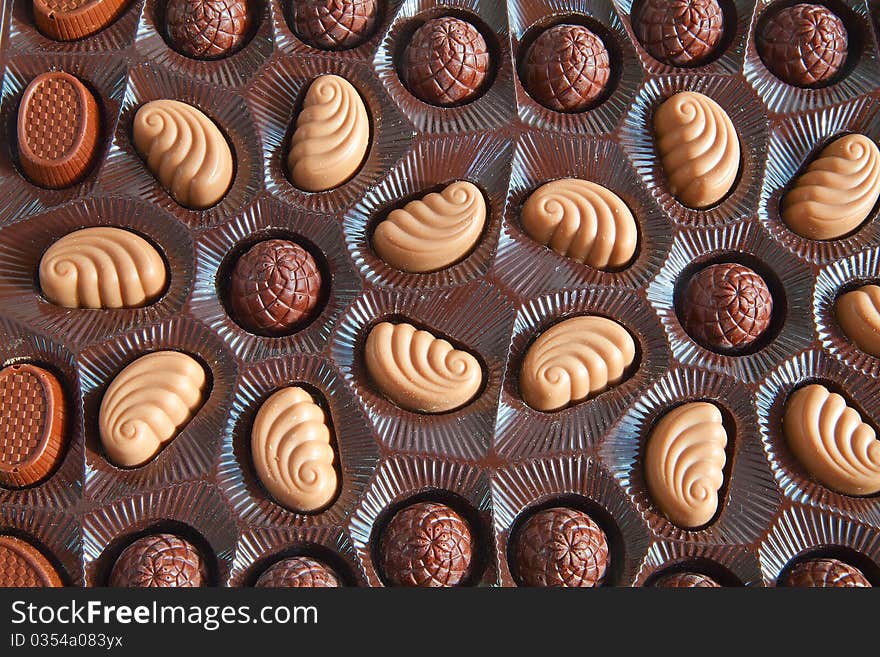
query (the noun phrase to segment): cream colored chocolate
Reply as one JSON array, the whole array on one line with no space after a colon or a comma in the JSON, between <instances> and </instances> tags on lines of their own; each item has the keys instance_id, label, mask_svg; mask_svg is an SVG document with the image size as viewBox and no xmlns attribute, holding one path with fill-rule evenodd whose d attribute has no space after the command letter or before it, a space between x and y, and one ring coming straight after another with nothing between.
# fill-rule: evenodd
<instances>
[{"instance_id":1,"label":"cream colored chocolate","mask_svg":"<svg viewBox=\"0 0 880 657\"><path fill-rule=\"evenodd\" d=\"M173 440L202 404L206 378L205 370L195 359L183 353L174 351L157 351L142 356L125 367L113 380L104 394L99 411L99 434L105 453L111 462L120 467L136 467L146 464L169 442Z\"/></svg>"},{"instance_id":2,"label":"cream colored chocolate","mask_svg":"<svg viewBox=\"0 0 880 657\"><path fill-rule=\"evenodd\" d=\"M130 231L111 227L92 227L69 233L50 246L41 258L39 269L39 282L44 295L51 303L70 308L134 308L149 304L161 294L167 285L168 274L164 259L148 241Z\"/></svg>"},{"instance_id":3,"label":"cream colored chocolate","mask_svg":"<svg viewBox=\"0 0 880 657\"><path fill-rule=\"evenodd\" d=\"M665 414L651 431L646 444L644 463L646 482L650 496L660 511L676 526L686 529L693 529L707 524L717 513L719 502L718 494L723 484L726 455L727 436L718 407L709 402L691 402L682 405Z\"/></svg>"},{"instance_id":4,"label":"cream colored chocolate","mask_svg":"<svg viewBox=\"0 0 880 657\"><path fill-rule=\"evenodd\" d=\"M487 212L485 200L480 190L470 182L458 181L449 185L439 193L429 193L421 199L409 202L403 208L394 210L376 227L373 238L373 246L377 254L391 266L406 272L419 273L431 272L448 267L463 259L474 247L479 240L485 225Z\"/></svg>"},{"instance_id":5,"label":"cream colored chocolate","mask_svg":"<svg viewBox=\"0 0 880 657\"><path fill-rule=\"evenodd\" d=\"M524 229L535 240L559 254L600 270L620 268L629 263L635 252L638 240L638 229L635 219L626 204L611 190L592 182L574 178L567 178L546 183L533 192L523 206L521 217Z\"/></svg>"},{"instance_id":6,"label":"cream colored chocolate","mask_svg":"<svg viewBox=\"0 0 880 657\"><path fill-rule=\"evenodd\" d=\"M680 92L663 102L654 114L655 141L671 193L684 205L693 209L705 209L716 204L729 194L738 176L741 160L740 143L732 121L724 109L708 96L694 92Z\"/></svg>"},{"instance_id":7,"label":"cream colored chocolate","mask_svg":"<svg viewBox=\"0 0 880 657\"><path fill-rule=\"evenodd\" d=\"M363 100L357 91L347 80L335 75L323 75L314 80L307 91L291 142L287 162L293 184L304 191L315 192L325 191L340 186L354 176L363 163L369 146L370 134L369 118Z\"/></svg>"},{"instance_id":8,"label":"cream colored chocolate","mask_svg":"<svg viewBox=\"0 0 880 657\"><path fill-rule=\"evenodd\" d=\"M217 125L200 110L188 104L173 100L164 99L148 102L139 108L134 118L133 139L135 147L155 176L177 202L191 209L205 209L218 203L227 192L232 182L234 165L230 147Z\"/></svg>"},{"instance_id":9,"label":"cream colored chocolate","mask_svg":"<svg viewBox=\"0 0 880 657\"><path fill-rule=\"evenodd\" d=\"M839 325L847 337L863 351L872 355L880 357L880 286L874 285L866 285L843 294L835 303L835 314Z\"/></svg>"},{"instance_id":10,"label":"cream colored chocolate","mask_svg":"<svg viewBox=\"0 0 880 657\"><path fill-rule=\"evenodd\" d=\"M880 492L880 444L872 427L863 421L858 411L848 405L842 395L830 392L824 385L812 384L796 390L786 401L783 422L783 430L789 446L795 456L809 474L827 488L846 495L870 495Z\"/></svg>"},{"instance_id":11,"label":"cream colored chocolate","mask_svg":"<svg viewBox=\"0 0 880 657\"><path fill-rule=\"evenodd\" d=\"M807 167L806 171L795 180L791 188L782 198L782 219L793 232L812 240L830 240L842 237L854 230L865 221L872 211L880 195L880 151L872 139L860 134L848 134L829 143Z\"/></svg>"},{"instance_id":12,"label":"cream colored chocolate","mask_svg":"<svg viewBox=\"0 0 880 657\"><path fill-rule=\"evenodd\" d=\"M335 454L331 442L331 433L322 410L308 392L298 387L286 387L272 394L261 406L256 416L251 434L251 451L258 478L271 495L284 506L296 512L312 512L327 506L336 496L338 485L337 473L334 467Z\"/></svg>"},{"instance_id":13,"label":"cream colored chocolate","mask_svg":"<svg viewBox=\"0 0 880 657\"><path fill-rule=\"evenodd\" d=\"M483 371L477 359L468 352L456 349L447 341L436 337L428 331L418 329L407 323L395 324L383 321L372 329L367 339L365 349L365 363L373 382L388 399L407 410L428 413L440 413L454 410L472 401L479 391L483 380Z\"/></svg>"},{"instance_id":14,"label":"cream colored chocolate","mask_svg":"<svg viewBox=\"0 0 880 657\"><path fill-rule=\"evenodd\" d=\"M623 382L635 357L635 343L629 332L617 322L600 316L579 316L562 321L541 334L529 348L523 360L519 380L520 392L527 405L541 411L556 411Z\"/></svg>"}]
</instances>

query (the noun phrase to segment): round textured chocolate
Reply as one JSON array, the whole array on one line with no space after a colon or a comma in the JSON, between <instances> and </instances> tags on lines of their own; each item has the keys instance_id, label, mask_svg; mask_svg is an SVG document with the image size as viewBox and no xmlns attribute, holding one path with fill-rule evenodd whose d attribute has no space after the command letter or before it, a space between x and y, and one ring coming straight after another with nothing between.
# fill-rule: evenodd
<instances>
[{"instance_id":1,"label":"round textured chocolate","mask_svg":"<svg viewBox=\"0 0 880 657\"><path fill-rule=\"evenodd\" d=\"M457 513L446 505L428 502L420 502L407 507L396 513L383 531L380 544L381 569L388 584L396 586L423 587L449 587L459 585L468 575L473 555L472 534L468 523Z\"/></svg>"},{"instance_id":2,"label":"round textured chocolate","mask_svg":"<svg viewBox=\"0 0 880 657\"><path fill-rule=\"evenodd\" d=\"M62 587L63 583L57 571L43 554L35 547L29 543L16 537L5 535L0 535L0 588L17 587Z\"/></svg>"},{"instance_id":3,"label":"round textured chocolate","mask_svg":"<svg viewBox=\"0 0 880 657\"><path fill-rule=\"evenodd\" d=\"M163 533L139 538L124 550L116 561L112 569L109 582L110 587L150 588L155 587L199 587L207 584L207 567L200 552L189 542L175 535Z\"/></svg>"},{"instance_id":4,"label":"round textured chocolate","mask_svg":"<svg viewBox=\"0 0 880 657\"><path fill-rule=\"evenodd\" d=\"M232 273L229 297L235 319L246 329L253 332L277 335L289 332L294 326L308 318L317 305L319 299L322 279L318 266L310 253L297 244L286 240L274 239L258 243L238 259Z\"/></svg>"},{"instance_id":5,"label":"round textured chocolate","mask_svg":"<svg viewBox=\"0 0 880 657\"><path fill-rule=\"evenodd\" d=\"M847 56L848 39L846 27L841 19L825 6L813 4L798 4L782 9L773 15L764 23L757 36L756 44L760 56L767 68L777 77L788 84L800 87L817 87L829 83L837 75Z\"/></svg>"},{"instance_id":6,"label":"round textured chocolate","mask_svg":"<svg viewBox=\"0 0 880 657\"><path fill-rule=\"evenodd\" d=\"M683 324L688 334L703 345L716 350L728 350L748 347L765 332L771 321L773 306L772 296L764 280L751 269L736 263L722 263L707 267L692 277L687 286L682 306Z\"/></svg>"},{"instance_id":7,"label":"round textured chocolate","mask_svg":"<svg viewBox=\"0 0 880 657\"><path fill-rule=\"evenodd\" d=\"M401 73L403 81L411 93L424 102L435 105L447 106L469 101L477 95L486 78L489 67L489 54L485 40L478 30L469 23L454 17L443 17L430 20L416 30L406 48Z\"/></svg>"},{"instance_id":8,"label":"round textured chocolate","mask_svg":"<svg viewBox=\"0 0 880 657\"><path fill-rule=\"evenodd\" d=\"M794 587L871 587L870 583L859 569L839 560L831 558L823 558L804 561L795 565L788 574L785 582L787 586Z\"/></svg>"},{"instance_id":9,"label":"round textured chocolate","mask_svg":"<svg viewBox=\"0 0 880 657\"><path fill-rule=\"evenodd\" d=\"M720 588L720 585L713 579L703 574L692 572L679 572L659 577L653 584L653 587L658 588Z\"/></svg>"},{"instance_id":10,"label":"round textured chocolate","mask_svg":"<svg viewBox=\"0 0 880 657\"><path fill-rule=\"evenodd\" d=\"M523 64L523 77L525 88L532 97L549 109L564 112L578 112L591 108L603 94L611 73L609 52L601 39L584 26L560 24L541 33L527 51Z\"/></svg>"},{"instance_id":11,"label":"round textured chocolate","mask_svg":"<svg viewBox=\"0 0 880 657\"><path fill-rule=\"evenodd\" d=\"M259 588L332 588L341 586L339 579L333 571L321 562L309 557L300 556L280 560L265 570L254 585Z\"/></svg>"},{"instance_id":12,"label":"round textured chocolate","mask_svg":"<svg viewBox=\"0 0 880 657\"><path fill-rule=\"evenodd\" d=\"M376 24L378 9L378 0L299 0L292 4L294 30L299 38L308 44L318 48L329 50L342 50L356 47L368 39Z\"/></svg>"},{"instance_id":13,"label":"round textured chocolate","mask_svg":"<svg viewBox=\"0 0 880 657\"><path fill-rule=\"evenodd\" d=\"M515 546L515 564L522 585L536 587L595 587L603 582L609 564L609 551L605 533L586 513L566 507L556 507L537 512L529 518L517 534Z\"/></svg>"},{"instance_id":14,"label":"round textured chocolate","mask_svg":"<svg viewBox=\"0 0 880 657\"><path fill-rule=\"evenodd\" d=\"M711 57L717 50L724 32L724 19L723 12L717 0L644 0L638 7L632 23L636 35L643 46L654 58L667 64L683 67L699 65Z\"/></svg>"},{"instance_id":15,"label":"round textured chocolate","mask_svg":"<svg viewBox=\"0 0 880 657\"><path fill-rule=\"evenodd\" d=\"M241 46L249 30L250 18L246 0L168 0L165 17L168 36L175 48L182 53L193 58L208 59L223 57L233 52Z\"/></svg>"}]
</instances>

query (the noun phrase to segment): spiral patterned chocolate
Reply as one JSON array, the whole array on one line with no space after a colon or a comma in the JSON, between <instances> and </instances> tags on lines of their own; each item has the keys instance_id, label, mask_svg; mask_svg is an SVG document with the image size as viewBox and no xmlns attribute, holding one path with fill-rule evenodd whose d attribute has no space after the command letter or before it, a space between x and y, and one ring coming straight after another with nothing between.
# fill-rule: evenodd
<instances>
[{"instance_id":1,"label":"spiral patterned chocolate","mask_svg":"<svg viewBox=\"0 0 880 657\"><path fill-rule=\"evenodd\" d=\"M519 380L520 392L527 405L541 411L557 411L621 383L626 377L635 357L635 343L629 332L615 321L599 316L579 316L562 321L541 334L529 348L523 360Z\"/></svg>"},{"instance_id":2,"label":"spiral patterned chocolate","mask_svg":"<svg viewBox=\"0 0 880 657\"><path fill-rule=\"evenodd\" d=\"M783 430L789 446L795 456L813 478L827 488L846 495L870 495L880 492L880 444L872 427L863 421L859 412L848 405L843 396L831 392L822 384L810 384L795 391L786 401L783 422Z\"/></svg>"},{"instance_id":3,"label":"spiral patterned chocolate","mask_svg":"<svg viewBox=\"0 0 880 657\"><path fill-rule=\"evenodd\" d=\"M142 356L128 365L113 379L103 396L99 413L99 432L104 451L111 462L121 467L136 467L144 464L153 458L165 444L171 441L191 418L202 404L206 378L205 370L195 359L183 353L174 351L157 351Z\"/></svg>"},{"instance_id":4,"label":"spiral patterned chocolate","mask_svg":"<svg viewBox=\"0 0 880 657\"><path fill-rule=\"evenodd\" d=\"M718 493L723 484L726 459L727 434L722 422L722 414L716 405L706 402L691 402L682 405L665 414L652 430L646 444L644 462L646 483L652 499L662 513L676 526L686 529L693 529L707 524L716 514L719 504Z\"/></svg>"},{"instance_id":5,"label":"spiral patterned chocolate","mask_svg":"<svg viewBox=\"0 0 880 657\"><path fill-rule=\"evenodd\" d=\"M262 573L255 584L255 588L333 588L341 586L338 576L328 567L319 561L310 557L301 556L284 559L275 563Z\"/></svg>"},{"instance_id":6,"label":"spiral patterned chocolate","mask_svg":"<svg viewBox=\"0 0 880 657\"><path fill-rule=\"evenodd\" d=\"M457 181L447 186L441 193L429 193L421 199L409 202L402 208L394 210L376 227L373 237L373 246L379 256L391 266L406 272L419 273L431 272L451 266L467 256L479 240L485 225L487 212L485 200L479 188L469 182Z\"/></svg>"},{"instance_id":7,"label":"spiral patterned chocolate","mask_svg":"<svg viewBox=\"0 0 880 657\"><path fill-rule=\"evenodd\" d=\"M257 475L261 483L278 502L295 512L312 512L328 505L335 497L338 487L338 477L334 467L335 455L331 442L331 433L322 410L308 392L298 387L287 387L276 392L263 403L256 416L251 434L251 451Z\"/></svg>"},{"instance_id":8,"label":"spiral patterned chocolate","mask_svg":"<svg viewBox=\"0 0 880 657\"><path fill-rule=\"evenodd\" d=\"M440 413L454 410L472 401L479 391L483 380L482 367L475 357L468 352L456 349L447 341L436 337L430 332L417 329L409 323L395 324L383 321L372 329L366 341L365 352L366 367L374 383L383 395L396 404L410 411L429 413Z\"/></svg>"},{"instance_id":9,"label":"spiral patterned chocolate","mask_svg":"<svg viewBox=\"0 0 880 657\"><path fill-rule=\"evenodd\" d=\"M863 351L872 355L880 357L880 286L874 285L866 285L843 294L835 303L835 314L838 322L845 335Z\"/></svg>"},{"instance_id":10,"label":"spiral patterned chocolate","mask_svg":"<svg viewBox=\"0 0 880 657\"><path fill-rule=\"evenodd\" d=\"M155 176L177 202L190 209L203 209L213 206L221 200L231 185L233 174L233 157L228 143L217 125L200 110L188 104L173 100L163 99L146 103L137 112L134 119L133 138L135 147Z\"/></svg>"},{"instance_id":11,"label":"spiral patterned chocolate","mask_svg":"<svg viewBox=\"0 0 880 657\"><path fill-rule=\"evenodd\" d=\"M354 176L363 163L369 146L370 132L369 118L363 100L358 92L347 80L335 75L323 75L314 80L307 91L302 110L298 116L287 159L291 180L301 190L312 192L325 191L340 186Z\"/></svg>"},{"instance_id":12,"label":"spiral patterned chocolate","mask_svg":"<svg viewBox=\"0 0 880 657\"><path fill-rule=\"evenodd\" d=\"M708 96L693 92L680 92L663 102L654 114L654 125L656 144L671 194L684 205L693 209L706 209L718 203L728 195L736 182L741 162L740 143L732 121L724 109Z\"/></svg>"},{"instance_id":13,"label":"spiral patterned chocolate","mask_svg":"<svg viewBox=\"0 0 880 657\"><path fill-rule=\"evenodd\" d=\"M805 238L815 240L830 240L840 238L855 230L866 220L873 210L880 195L880 150L872 139L860 134L849 134L828 144L808 166L805 172L797 178L782 200L782 218L791 230Z\"/></svg>"},{"instance_id":14,"label":"spiral patterned chocolate","mask_svg":"<svg viewBox=\"0 0 880 657\"><path fill-rule=\"evenodd\" d=\"M574 178L567 178L546 183L533 192L523 206L521 217L524 229L535 240L561 255L600 270L622 268L633 258L638 242L638 227L632 214L622 199L609 189L593 182Z\"/></svg>"}]
</instances>

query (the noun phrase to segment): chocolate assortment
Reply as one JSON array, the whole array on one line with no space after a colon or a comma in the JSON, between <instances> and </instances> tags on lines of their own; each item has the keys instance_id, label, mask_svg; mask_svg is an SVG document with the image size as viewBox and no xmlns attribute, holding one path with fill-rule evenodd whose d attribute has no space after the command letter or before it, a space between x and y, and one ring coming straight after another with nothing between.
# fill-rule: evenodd
<instances>
[{"instance_id":1,"label":"chocolate assortment","mask_svg":"<svg viewBox=\"0 0 880 657\"><path fill-rule=\"evenodd\" d=\"M67 2L13 0L0 22L0 585L337 587L350 586L640 586L664 588L880 586L880 382L880 230L876 215L880 188L880 4L859 0L590 1L154 0Z\"/></svg>"}]
</instances>

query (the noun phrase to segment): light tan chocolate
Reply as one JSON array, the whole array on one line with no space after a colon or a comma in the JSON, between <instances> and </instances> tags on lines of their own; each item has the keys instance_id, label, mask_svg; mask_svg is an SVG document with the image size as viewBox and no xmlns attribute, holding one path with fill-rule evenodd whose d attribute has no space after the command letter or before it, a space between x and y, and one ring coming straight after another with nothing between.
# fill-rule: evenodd
<instances>
[{"instance_id":1,"label":"light tan chocolate","mask_svg":"<svg viewBox=\"0 0 880 657\"><path fill-rule=\"evenodd\" d=\"M540 411L555 411L584 400L622 382L627 376L635 357L635 343L629 332L617 322L600 316L579 316L562 321L541 334L529 348L523 360L519 378L520 393L527 404Z\"/></svg>"},{"instance_id":2,"label":"light tan chocolate","mask_svg":"<svg viewBox=\"0 0 880 657\"><path fill-rule=\"evenodd\" d=\"M835 314L839 325L847 337L863 351L872 355L880 357L880 286L870 284L850 291L839 297L835 304Z\"/></svg>"},{"instance_id":3,"label":"light tan chocolate","mask_svg":"<svg viewBox=\"0 0 880 657\"><path fill-rule=\"evenodd\" d=\"M485 225L487 212L485 200L480 189L468 181L458 181L448 185L439 193L429 193L421 199L409 202L402 208L393 210L376 228L373 237L373 246L378 256L391 266L406 272L419 273L431 272L451 266L467 256L479 240Z\"/></svg>"},{"instance_id":4,"label":"light tan chocolate","mask_svg":"<svg viewBox=\"0 0 880 657\"><path fill-rule=\"evenodd\" d=\"M198 361L184 353L173 351L157 351L142 356L128 365L113 379L103 396L99 413L99 433L104 450L110 462L122 467L136 467L146 464L168 443L173 440L202 404L207 375Z\"/></svg>"},{"instance_id":5,"label":"light tan chocolate","mask_svg":"<svg viewBox=\"0 0 880 657\"><path fill-rule=\"evenodd\" d=\"M260 406L251 433L251 450L255 468L260 482L279 503L296 512L313 512L327 506L337 494L338 478L334 466L335 454L331 442L331 433L322 410L314 401L310 394L301 388L292 386L278 390Z\"/></svg>"},{"instance_id":6,"label":"light tan chocolate","mask_svg":"<svg viewBox=\"0 0 880 657\"><path fill-rule=\"evenodd\" d=\"M724 109L708 96L694 92L681 92L664 101L654 114L655 141L671 194L684 205L693 209L706 209L716 204L729 194L737 179L741 160L740 143L732 121Z\"/></svg>"},{"instance_id":7,"label":"light tan chocolate","mask_svg":"<svg viewBox=\"0 0 880 657\"><path fill-rule=\"evenodd\" d=\"M726 455L727 436L718 407L709 402L691 402L682 405L665 414L651 431L646 444L644 463L646 483L652 499L660 511L676 526L686 529L698 528L708 523L717 513L719 502L718 494L723 484Z\"/></svg>"},{"instance_id":8,"label":"light tan chocolate","mask_svg":"<svg viewBox=\"0 0 880 657\"><path fill-rule=\"evenodd\" d=\"M854 230L866 220L875 206L880 195L880 150L871 138L859 134L850 134L835 140L826 146L807 167L806 171L795 180L791 188L782 198L782 219L791 230L803 237L814 240L829 240L841 238Z\"/></svg>"},{"instance_id":9,"label":"light tan chocolate","mask_svg":"<svg viewBox=\"0 0 880 657\"><path fill-rule=\"evenodd\" d=\"M566 178L546 183L533 192L523 206L521 217L524 229L535 240L559 254L600 270L616 269L627 265L634 255L638 241L638 228L632 213L620 197L607 188L592 182L575 178Z\"/></svg>"},{"instance_id":10,"label":"light tan chocolate","mask_svg":"<svg viewBox=\"0 0 880 657\"><path fill-rule=\"evenodd\" d=\"M201 111L191 105L176 100L162 99L149 102L139 108L134 118L133 139L135 147L155 176L177 202L190 209L203 209L213 206L221 200L231 185L234 166L232 152L224 136L216 124Z\"/></svg>"},{"instance_id":11,"label":"light tan chocolate","mask_svg":"<svg viewBox=\"0 0 880 657\"><path fill-rule=\"evenodd\" d=\"M129 308L145 306L155 300L167 286L168 272L163 258L151 244L131 231L110 227L92 227L69 233L50 246L41 258L39 269L40 286L46 298L54 304L70 308Z\"/></svg>"},{"instance_id":12,"label":"light tan chocolate","mask_svg":"<svg viewBox=\"0 0 880 657\"><path fill-rule=\"evenodd\" d=\"M786 401L783 422L783 430L790 449L809 474L825 487L846 495L869 495L880 492L880 444L872 427L863 421L858 411L848 405L842 396L831 392L822 384L810 384L795 391Z\"/></svg>"},{"instance_id":13,"label":"light tan chocolate","mask_svg":"<svg viewBox=\"0 0 880 657\"><path fill-rule=\"evenodd\" d=\"M365 363L372 380L383 395L406 410L428 413L440 413L454 410L472 401L479 391L483 380L483 370L476 358L468 352L456 349L447 341L436 337L430 332L418 329L407 323L382 322L371 330L365 345Z\"/></svg>"},{"instance_id":14,"label":"light tan chocolate","mask_svg":"<svg viewBox=\"0 0 880 657\"><path fill-rule=\"evenodd\" d=\"M340 186L354 176L364 161L370 142L370 122L364 102L357 90L345 79L335 75L324 75L315 79L310 85L305 97L302 110L298 116L287 159L291 182L300 189L311 192L325 191Z\"/></svg>"}]
</instances>

